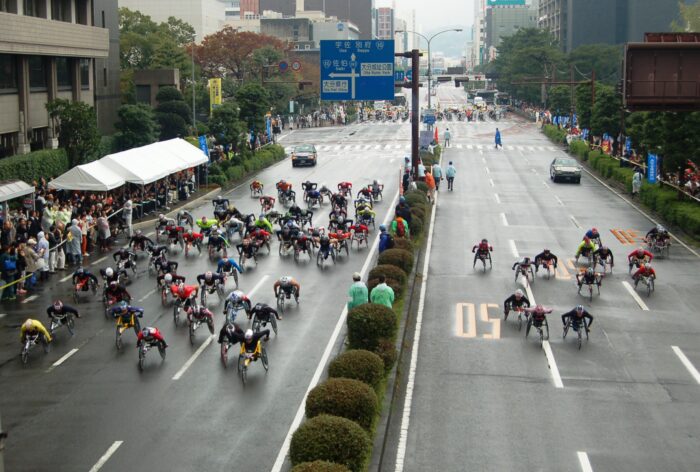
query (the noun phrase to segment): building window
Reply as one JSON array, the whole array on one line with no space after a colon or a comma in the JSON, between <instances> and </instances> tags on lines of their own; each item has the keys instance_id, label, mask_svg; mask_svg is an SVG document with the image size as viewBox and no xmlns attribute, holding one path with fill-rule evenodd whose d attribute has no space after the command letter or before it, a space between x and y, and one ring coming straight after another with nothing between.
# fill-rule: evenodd
<instances>
[{"instance_id":1,"label":"building window","mask_svg":"<svg viewBox=\"0 0 700 472\"><path fill-rule=\"evenodd\" d=\"M0 12L11 13L17 14L17 0L0 0Z\"/></svg>"},{"instance_id":2,"label":"building window","mask_svg":"<svg viewBox=\"0 0 700 472\"><path fill-rule=\"evenodd\" d=\"M136 85L136 103L142 103L150 105L151 101L151 86L147 84L145 85Z\"/></svg>"},{"instance_id":3,"label":"building window","mask_svg":"<svg viewBox=\"0 0 700 472\"><path fill-rule=\"evenodd\" d=\"M107 76L107 69L105 68L103 68L103 87L107 87L108 83Z\"/></svg>"},{"instance_id":4,"label":"building window","mask_svg":"<svg viewBox=\"0 0 700 472\"><path fill-rule=\"evenodd\" d=\"M70 59L63 57L58 57L55 59L56 63L57 83L57 87L59 91L68 91L72 90L73 85L70 64Z\"/></svg>"},{"instance_id":5,"label":"building window","mask_svg":"<svg viewBox=\"0 0 700 472\"><path fill-rule=\"evenodd\" d=\"M89 25L88 18L88 2L85 0L76 0L75 3L76 12L75 16L76 20L76 24Z\"/></svg>"},{"instance_id":6,"label":"building window","mask_svg":"<svg viewBox=\"0 0 700 472\"><path fill-rule=\"evenodd\" d=\"M23 0L24 12L24 16L31 16L35 17L46 18L46 4L45 0Z\"/></svg>"},{"instance_id":7,"label":"building window","mask_svg":"<svg viewBox=\"0 0 700 472\"><path fill-rule=\"evenodd\" d=\"M105 28L106 26L105 16L105 12L103 9L101 12L101 20L102 28Z\"/></svg>"},{"instance_id":8,"label":"building window","mask_svg":"<svg viewBox=\"0 0 700 472\"><path fill-rule=\"evenodd\" d=\"M80 61L80 70L81 90L90 90L90 59L81 58Z\"/></svg>"},{"instance_id":9,"label":"building window","mask_svg":"<svg viewBox=\"0 0 700 472\"><path fill-rule=\"evenodd\" d=\"M0 54L0 94L16 93L18 92L16 58L12 55Z\"/></svg>"},{"instance_id":10,"label":"building window","mask_svg":"<svg viewBox=\"0 0 700 472\"><path fill-rule=\"evenodd\" d=\"M32 92L45 92L47 89L47 85L46 62L44 57L38 56L31 56L28 58L30 90Z\"/></svg>"},{"instance_id":11,"label":"building window","mask_svg":"<svg viewBox=\"0 0 700 472\"><path fill-rule=\"evenodd\" d=\"M51 0L51 9L52 19L56 21L72 22L71 0Z\"/></svg>"}]
</instances>

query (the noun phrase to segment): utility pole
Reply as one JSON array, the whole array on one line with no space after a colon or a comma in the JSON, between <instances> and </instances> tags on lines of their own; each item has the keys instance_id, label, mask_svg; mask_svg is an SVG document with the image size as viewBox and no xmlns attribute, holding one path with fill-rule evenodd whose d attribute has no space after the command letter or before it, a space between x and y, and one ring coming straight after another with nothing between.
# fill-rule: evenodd
<instances>
[{"instance_id":1,"label":"utility pole","mask_svg":"<svg viewBox=\"0 0 700 472\"><path fill-rule=\"evenodd\" d=\"M411 118L411 133L412 167L414 174L414 180L417 179L417 170L420 159L419 152L419 135L420 113L420 82L419 78L420 72L420 58L423 54L417 49L413 49L411 52L397 53L394 56L399 57L410 58L412 63L411 65L412 79L410 83L401 83L396 85L405 88L410 87L412 91Z\"/></svg>"}]
</instances>

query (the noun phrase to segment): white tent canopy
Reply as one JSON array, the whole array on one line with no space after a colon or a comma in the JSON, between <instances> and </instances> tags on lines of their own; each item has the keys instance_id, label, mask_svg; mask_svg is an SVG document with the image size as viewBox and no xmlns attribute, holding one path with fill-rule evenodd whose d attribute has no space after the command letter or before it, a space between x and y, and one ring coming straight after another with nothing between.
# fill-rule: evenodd
<instances>
[{"instance_id":1,"label":"white tent canopy","mask_svg":"<svg viewBox=\"0 0 700 472\"><path fill-rule=\"evenodd\" d=\"M100 161L93 162L75 167L57 178L49 182L49 187L54 189L65 190L98 191L107 191L121 186L125 184L125 180Z\"/></svg>"},{"instance_id":2,"label":"white tent canopy","mask_svg":"<svg viewBox=\"0 0 700 472\"><path fill-rule=\"evenodd\" d=\"M160 142L114 154L103 157L99 162L101 162L123 178L126 182L143 185L159 180L169 175L207 162L209 158L201 151L180 138L167 141Z\"/></svg>"},{"instance_id":3,"label":"white tent canopy","mask_svg":"<svg viewBox=\"0 0 700 472\"><path fill-rule=\"evenodd\" d=\"M35 189L34 187L20 180L12 180L10 181L0 181L0 202L4 202L30 194L34 193Z\"/></svg>"}]
</instances>

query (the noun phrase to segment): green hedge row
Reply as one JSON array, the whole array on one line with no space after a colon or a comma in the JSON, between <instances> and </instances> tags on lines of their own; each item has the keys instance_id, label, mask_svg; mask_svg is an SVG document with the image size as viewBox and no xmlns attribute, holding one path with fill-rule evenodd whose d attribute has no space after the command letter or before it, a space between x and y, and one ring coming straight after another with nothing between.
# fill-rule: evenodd
<instances>
[{"instance_id":1,"label":"green hedge row","mask_svg":"<svg viewBox=\"0 0 700 472\"><path fill-rule=\"evenodd\" d=\"M566 130L560 129L554 125L546 125L543 127L543 131L546 136L553 141L560 144L566 143L566 138L567 134Z\"/></svg>"},{"instance_id":2,"label":"green hedge row","mask_svg":"<svg viewBox=\"0 0 700 472\"><path fill-rule=\"evenodd\" d=\"M384 392L385 380L399 357L395 346L400 312L382 305L367 303L353 308L348 314L347 321L349 350L336 357L328 367L329 380L319 385L310 392L306 402L306 415L308 420L293 434L289 457L294 465L293 472L333 472L365 470L371 453L371 436L380 411L380 405ZM395 239L396 247L385 251L378 257L378 264L369 272L367 284L370 291L376 286L380 275L384 275L395 294L395 307L400 310L402 296L408 283L408 276L414 265L414 243L407 239ZM429 217L431 208L427 203L425 191L417 190L406 195L412 212L411 234L420 234L424 220Z\"/></svg>"},{"instance_id":3,"label":"green hedge row","mask_svg":"<svg viewBox=\"0 0 700 472\"><path fill-rule=\"evenodd\" d=\"M693 202L679 200L678 192L669 188L658 185L645 184L641 188L639 194L641 202L661 215L664 220L671 224L676 225L696 239L700 239L700 206ZM632 180L634 172L630 167L621 167L619 161L599 150L591 150L585 141L576 140L569 143L569 152L581 160L585 161L603 177L623 184L629 193L632 189ZM559 130L550 124L544 127L545 134L553 140L559 142Z\"/></svg>"},{"instance_id":4,"label":"green hedge row","mask_svg":"<svg viewBox=\"0 0 700 472\"><path fill-rule=\"evenodd\" d=\"M275 163L284 159L286 155L283 147L278 145L271 145L264 147L252 154L243 155L242 159L230 160L226 160L213 164L209 168L209 182L223 187L231 182L238 181L250 174L263 169ZM237 164L234 162L241 162Z\"/></svg>"},{"instance_id":5,"label":"green hedge row","mask_svg":"<svg viewBox=\"0 0 700 472\"><path fill-rule=\"evenodd\" d=\"M52 178L57 177L69 170L69 161L64 149L56 149L54 150L41 150L22 155L11 156L0 160L0 180L14 180L19 179L30 184L35 180L39 180L42 176L48 180Z\"/></svg>"}]
</instances>

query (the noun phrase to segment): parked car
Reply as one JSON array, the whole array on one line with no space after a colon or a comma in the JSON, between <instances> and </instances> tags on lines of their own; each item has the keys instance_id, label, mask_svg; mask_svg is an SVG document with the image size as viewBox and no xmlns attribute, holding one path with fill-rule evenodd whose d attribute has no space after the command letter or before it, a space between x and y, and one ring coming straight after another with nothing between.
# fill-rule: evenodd
<instances>
[{"instance_id":1,"label":"parked car","mask_svg":"<svg viewBox=\"0 0 700 472\"><path fill-rule=\"evenodd\" d=\"M308 165L315 166L317 162L317 152L315 146L310 144L304 144L302 145L298 145L294 147L291 153L292 165L294 167L302 165Z\"/></svg>"},{"instance_id":2,"label":"parked car","mask_svg":"<svg viewBox=\"0 0 700 472\"><path fill-rule=\"evenodd\" d=\"M575 159L566 157L560 157L553 160L550 166L550 177L552 181L556 182L559 180L568 180L575 181L575 183L580 183L582 170L581 167Z\"/></svg>"}]
</instances>

